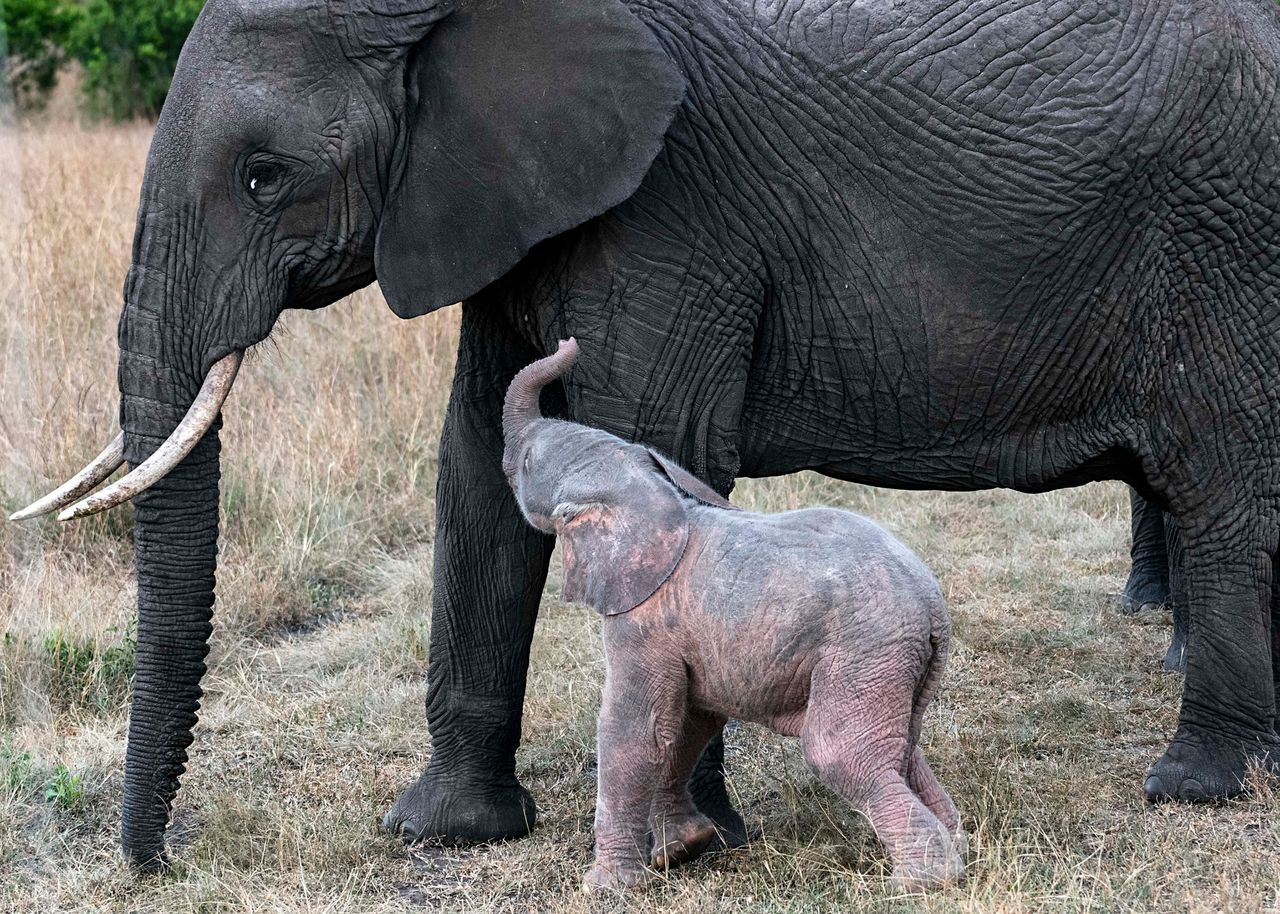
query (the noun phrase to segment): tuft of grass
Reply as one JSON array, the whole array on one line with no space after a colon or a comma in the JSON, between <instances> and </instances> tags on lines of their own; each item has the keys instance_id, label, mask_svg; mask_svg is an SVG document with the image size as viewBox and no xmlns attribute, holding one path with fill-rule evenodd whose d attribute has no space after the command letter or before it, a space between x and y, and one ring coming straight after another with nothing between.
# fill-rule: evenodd
<instances>
[{"instance_id":1,"label":"tuft of grass","mask_svg":"<svg viewBox=\"0 0 1280 914\"><path fill-rule=\"evenodd\" d=\"M28 750L19 750L15 745L12 734L8 734L0 744L0 782L10 791L23 791L32 787L35 782L34 759Z\"/></svg>"},{"instance_id":2,"label":"tuft of grass","mask_svg":"<svg viewBox=\"0 0 1280 914\"><path fill-rule=\"evenodd\" d=\"M135 665L137 641L131 621L120 631L114 626L107 631L109 635L119 635L119 639L102 646L95 640L71 635L59 629L47 634L42 641L41 649L49 670L49 694L51 702L62 711L79 709L101 712L120 705L127 697Z\"/></svg>"},{"instance_id":3,"label":"tuft of grass","mask_svg":"<svg viewBox=\"0 0 1280 914\"><path fill-rule=\"evenodd\" d=\"M82 787L83 774L71 772L64 764L58 764L46 784L43 795L46 802L64 811L74 811L79 808L84 799L84 791Z\"/></svg>"}]
</instances>

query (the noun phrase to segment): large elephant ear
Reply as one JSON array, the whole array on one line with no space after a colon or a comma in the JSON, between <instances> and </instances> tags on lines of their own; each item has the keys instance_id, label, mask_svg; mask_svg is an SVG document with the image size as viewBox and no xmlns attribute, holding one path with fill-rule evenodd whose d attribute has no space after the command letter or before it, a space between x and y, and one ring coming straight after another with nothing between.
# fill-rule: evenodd
<instances>
[{"instance_id":1,"label":"large elephant ear","mask_svg":"<svg viewBox=\"0 0 1280 914\"><path fill-rule=\"evenodd\" d=\"M663 491L643 499L643 504L624 507L599 503L558 506L553 516L562 550L564 573L562 596L566 601L588 604L606 616L625 613L649 599L673 573L684 554L689 534L687 518L683 506L673 492Z\"/></svg>"},{"instance_id":2,"label":"large elephant ear","mask_svg":"<svg viewBox=\"0 0 1280 914\"><path fill-rule=\"evenodd\" d=\"M651 164L685 91L684 79L648 29L619 0L464 0L415 50L408 62L407 156L399 185L390 194L377 237L376 272L385 297L399 317L417 316L467 298L507 272L536 243L578 225L620 203L635 191Z\"/></svg>"}]
</instances>

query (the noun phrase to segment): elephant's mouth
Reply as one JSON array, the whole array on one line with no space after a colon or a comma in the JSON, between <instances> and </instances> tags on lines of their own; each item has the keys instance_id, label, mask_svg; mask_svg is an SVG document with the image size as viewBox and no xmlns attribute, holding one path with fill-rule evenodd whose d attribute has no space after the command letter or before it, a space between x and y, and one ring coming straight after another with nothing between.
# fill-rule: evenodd
<instances>
[{"instance_id":1,"label":"elephant's mouth","mask_svg":"<svg viewBox=\"0 0 1280 914\"><path fill-rule=\"evenodd\" d=\"M301 292L289 307L303 310L317 310L328 306L377 280L376 274L373 268L351 277L341 280L333 284Z\"/></svg>"},{"instance_id":2,"label":"elephant's mouth","mask_svg":"<svg viewBox=\"0 0 1280 914\"><path fill-rule=\"evenodd\" d=\"M86 467L57 489L11 516L9 520L18 521L50 513L60 509L59 520L66 521L94 514L116 506L144 492L169 474L197 445L215 421L230 391L243 359L243 351L235 351L223 357L210 368L198 393L185 415L163 443L145 460L116 482L95 494L84 497L114 473L124 462L124 436L122 432Z\"/></svg>"}]
</instances>

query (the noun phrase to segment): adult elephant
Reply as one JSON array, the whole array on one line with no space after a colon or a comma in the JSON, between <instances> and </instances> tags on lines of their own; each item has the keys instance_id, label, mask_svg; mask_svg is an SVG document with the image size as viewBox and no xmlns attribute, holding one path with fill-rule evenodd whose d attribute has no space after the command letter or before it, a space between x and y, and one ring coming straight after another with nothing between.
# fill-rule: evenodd
<instances>
[{"instance_id":1,"label":"adult elephant","mask_svg":"<svg viewBox=\"0 0 1280 914\"><path fill-rule=\"evenodd\" d=\"M134 861L155 862L195 721L213 598L219 448L215 417L243 350L265 339L283 308L318 308L377 278L396 313L410 318L464 299L459 360L441 448L428 714L434 754L423 776L397 800L388 823L410 835L480 839L526 832L535 811L513 772L530 639L553 542L522 523L501 472L500 404L508 379L558 337L577 336L584 359L548 408L667 451L724 494L737 478L813 469L844 479L908 488L1037 490L1121 478L1171 514L1184 534L1192 639L1179 729L1145 784L1147 797L1200 800L1238 792L1249 758L1276 752L1271 600L1278 514L1280 213L1280 28L1270 0L1007 0L867 2L708 0L404 0L210 0L186 47L149 156L120 330L123 454L134 474L64 514L70 517L137 495L138 667L126 765L123 846ZM734 828L714 759L702 769L700 800ZM90 489L119 456L111 449L52 503Z\"/></svg>"}]
</instances>

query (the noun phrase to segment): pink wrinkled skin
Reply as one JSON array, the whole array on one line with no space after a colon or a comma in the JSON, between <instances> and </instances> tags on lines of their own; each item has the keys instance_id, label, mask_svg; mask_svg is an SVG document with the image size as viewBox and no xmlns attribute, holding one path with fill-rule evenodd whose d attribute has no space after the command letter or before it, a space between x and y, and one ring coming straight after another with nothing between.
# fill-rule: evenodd
<instances>
[{"instance_id":1,"label":"pink wrinkled skin","mask_svg":"<svg viewBox=\"0 0 1280 914\"><path fill-rule=\"evenodd\" d=\"M585 880L587 889L631 886L646 877L644 850L649 831L655 836L648 863L659 870L698 854L714 836L714 826L697 812L686 786L703 746L731 716L801 738L807 762L819 778L869 819L893 864L893 881L905 891L938 888L960 879L965 840L956 809L917 746L921 716L942 675L951 627L933 575L903 546L870 521L845 512L821 508L770 517L686 503L689 519L688 544L676 569L652 596L629 612L607 617L604 627L607 668L605 694L599 722L599 792L596 817L596 859Z\"/></svg>"}]
</instances>

